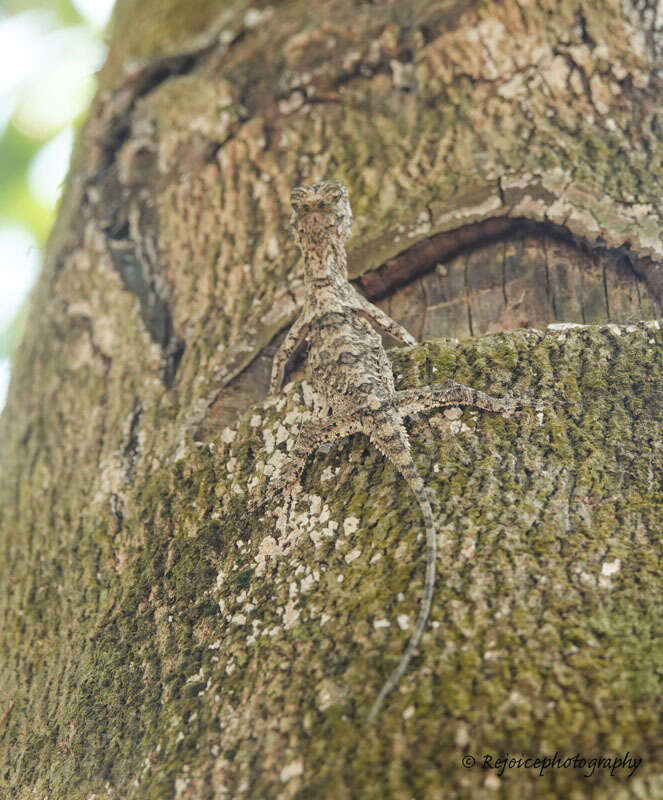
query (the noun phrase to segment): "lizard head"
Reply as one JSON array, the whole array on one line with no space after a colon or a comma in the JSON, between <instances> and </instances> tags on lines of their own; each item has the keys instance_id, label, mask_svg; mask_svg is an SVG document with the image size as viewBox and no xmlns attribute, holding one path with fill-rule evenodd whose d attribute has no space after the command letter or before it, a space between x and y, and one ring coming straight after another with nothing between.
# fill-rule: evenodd
<instances>
[{"instance_id":1,"label":"lizard head","mask_svg":"<svg viewBox=\"0 0 663 800\"><path fill-rule=\"evenodd\" d=\"M349 237L353 219L347 189L339 182L325 181L313 185L297 187L292 190L290 198L292 209L291 221L297 242L303 251L313 248L323 247L331 241L339 241L342 245Z\"/></svg>"}]
</instances>

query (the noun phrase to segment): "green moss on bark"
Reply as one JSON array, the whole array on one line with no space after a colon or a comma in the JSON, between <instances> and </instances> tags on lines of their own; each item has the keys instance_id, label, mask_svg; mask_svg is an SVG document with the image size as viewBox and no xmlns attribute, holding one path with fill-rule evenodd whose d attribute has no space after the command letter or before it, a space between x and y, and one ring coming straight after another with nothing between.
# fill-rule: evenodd
<instances>
[{"instance_id":1,"label":"green moss on bark","mask_svg":"<svg viewBox=\"0 0 663 800\"><path fill-rule=\"evenodd\" d=\"M655 35L620 2L353 4L285 3L262 16L263 5L196 3L121 3L99 97L80 145L1 423L0 540L0 795L14 798L385 798L662 797L661 752L661 332L656 325L586 327L544 334L522 331L467 341L437 341L392 356L400 389L453 377L481 389L544 398L550 405L506 418L474 413L428 415L410 423L414 455L433 499L441 539L434 613L418 655L374 729L364 728L365 714L405 646L421 595L424 570L420 514L394 470L359 436L312 458L293 509L246 516L246 503L292 440L309 396L299 381L280 399L246 407L265 394L270 345L301 305L301 267L286 223L292 184L329 176L348 182L356 214L352 269L355 277L437 233L500 217L557 226L572 243L611 248L659 283L661 153ZM633 778L569 771L492 773L460 766L463 754L552 753L614 756L628 751L644 760ZM172 317L173 334L186 348L169 389L160 376L171 353L146 330L147 294L138 299L119 277L119 251Z\"/></svg>"},{"instance_id":2,"label":"green moss on bark","mask_svg":"<svg viewBox=\"0 0 663 800\"><path fill-rule=\"evenodd\" d=\"M238 423L232 444L227 434L186 452L181 459L143 476L127 497L121 531L109 538L114 516L83 523L79 540L97 543L78 550L75 565L54 551L49 569L59 572L65 593L79 580L87 612L71 632L66 651L80 654L72 665L58 640L56 597L28 606L41 633L19 616L8 620L9 638L30 650L43 644L45 660L20 688L3 734L8 792L19 798L31 796L28 784L58 797L120 796L127 797L216 796L223 785L233 797L454 797L570 796L617 796L632 789L654 796L661 735L657 709L661 692L660 501L660 407L662 334L657 326L583 328L547 335L527 331L462 343L438 342L392 356L403 387L414 373L461 380L494 393L532 394L550 403L542 414L533 410L506 418L466 410L459 423L436 413L410 423L416 461L434 495L441 547L432 620L415 661L374 727L364 728L365 713L410 636L395 623L400 614L414 621L424 574L419 513L393 469L359 436L312 459L290 516L245 515L245 477L260 473L271 431L285 423L282 447L295 435L296 418L285 414L302 408L298 384L290 390L286 407L255 407ZM575 770L519 771L491 785L484 770L461 767L463 754L555 752L612 755L629 751L644 761L631 781L601 773L584 782ZM43 671L54 657L59 665L61 703L47 711L42 702ZM248 424L257 413L264 417L260 428Z\"/></svg>"}]
</instances>

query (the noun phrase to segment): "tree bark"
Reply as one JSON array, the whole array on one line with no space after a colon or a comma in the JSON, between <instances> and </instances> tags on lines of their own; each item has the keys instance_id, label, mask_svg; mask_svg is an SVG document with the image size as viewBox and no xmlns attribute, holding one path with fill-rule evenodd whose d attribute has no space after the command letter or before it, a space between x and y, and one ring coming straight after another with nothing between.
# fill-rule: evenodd
<instances>
[{"instance_id":1,"label":"tree bark","mask_svg":"<svg viewBox=\"0 0 663 800\"><path fill-rule=\"evenodd\" d=\"M0 798L82 798L662 798L663 603L661 597L663 333L657 321L663 296L660 188L663 171L660 9L648 2L436 2L425 0L261 3L170 0L119 0L97 98L79 140L1 422L0 545ZM423 589L424 552L420 514L395 470L358 435L311 459L295 504L245 516L246 506L287 450L312 402L303 363L296 364L282 397L265 400L271 358L303 301L302 265L287 222L289 189L326 177L348 185L356 221L349 247L351 277L364 292L423 341L416 349L391 350L398 389L451 378L494 394L533 395L549 405L509 417L452 409L412 420L410 432L416 462L431 492L439 533L438 577L432 619L415 660L373 727L364 724L369 708L408 640ZM553 757L552 767L488 768L484 756ZM568 764L575 757L642 758L637 768Z\"/></svg>"}]
</instances>

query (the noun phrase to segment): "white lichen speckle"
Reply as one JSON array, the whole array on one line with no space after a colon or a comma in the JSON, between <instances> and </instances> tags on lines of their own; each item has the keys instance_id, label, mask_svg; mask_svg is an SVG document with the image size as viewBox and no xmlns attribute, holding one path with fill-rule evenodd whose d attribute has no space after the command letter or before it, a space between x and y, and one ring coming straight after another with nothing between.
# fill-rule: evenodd
<instances>
[{"instance_id":1,"label":"white lichen speckle","mask_svg":"<svg viewBox=\"0 0 663 800\"><path fill-rule=\"evenodd\" d=\"M244 26L248 29L254 28L269 18L273 12L272 6L268 6L263 9L251 8L246 11L244 17Z\"/></svg>"},{"instance_id":2,"label":"white lichen speckle","mask_svg":"<svg viewBox=\"0 0 663 800\"><path fill-rule=\"evenodd\" d=\"M357 531L359 527L359 519L355 517L347 517L343 523L344 534L349 535Z\"/></svg>"},{"instance_id":3,"label":"white lichen speckle","mask_svg":"<svg viewBox=\"0 0 663 800\"><path fill-rule=\"evenodd\" d=\"M301 388L302 390L302 396L304 404L307 408L311 408L313 405L315 399L313 389L311 385L308 382L304 381Z\"/></svg>"},{"instance_id":4,"label":"white lichen speckle","mask_svg":"<svg viewBox=\"0 0 663 800\"><path fill-rule=\"evenodd\" d=\"M236 431L229 428L226 428L222 431L221 438L223 442L229 444L233 442L236 436Z\"/></svg>"},{"instance_id":5,"label":"white lichen speckle","mask_svg":"<svg viewBox=\"0 0 663 800\"><path fill-rule=\"evenodd\" d=\"M262 429L263 438L265 445L265 450L268 455L271 455L274 451L275 443L275 439L273 433L270 429L265 429Z\"/></svg>"},{"instance_id":6,"label":"white lichen speckle","mask_svg":"<svg viewBox=\"0 0 663 800\"><path fill-rule=\"evenodd\" d=\"M285 628L289 630L294 627L297 622L301 612L295 606L295 601L291 598L286 605L283 617L283 621Z\"/></svg>"},{"instance_id":7,"label":"white lichen speckle","mask_svg":"<svg viewBox=\"0 0 663 800\"><path fill-rule=\"evenodd\" d=\"M286 115L295 111L302 107L305 96L300 90L296 90L287 98L279 101L278 106L280 113Z\"/></svg>"},{"instance_id":8,"label":"white lichen speckle","mask_svg":"<svg viewBox=\"0 0 663 800\"><path fill-rule=\"evenodd\" d=\"M265 574L266 565L268 560L276 560L282 554L282 550L277 541L273 536L268 535L260 543L255 559L257 564L256 575L260 577Z\"/></svg>"},{"instance_id":9,"label":"white lichen speckle","mask_svg":"<svg viewBox=\"0 0 663 800\"><path fill-rule=\"evenodd\" d=\"M280 780L285 783L293 778L303 775L304 771L303 759L298 759L283 767L280 773Z\"/></svg>"},{"instance_id":10,"label":"white lichen speckle","mask_svg":"<svg viewBox=\"0 0 663 800\"><path fill-rule=\"evenodd\" d=\"M426 211L422 211L418 216L412 229L408 233L408 238L413 238L425 235L430 231L431 225L428 213Z\"/></svg>"},{"instance_id":11,"label":"white lichen speckle","mask_svg":"<svg viewBox=\"0 0 663 800\"><path fill-rule=\"evenodd\" d=\"M586 327L579 323L567 322L562 323L551 323L547 325L547 329L551 331L564 331L576 328Z\"/></svg>"},{"instance_id":12,"label":"white lichen speckle","mask_svg":"<svg viewBox=\"0 0 663 800\"><path fill-rule=\"evenodd\" d=\"M601 569L601 575L607 577L608 577L620 571L621 566L621 562L619 558L618 558L611 562L607 561L603 562Z\"/></svg>"},{"instance_id":13,"label":"white lichen speckle","mask_svg":"<svg viewBox=\"0 0 663 800\"><path fill-rule=\"evenodd\" d=\"M403 630L407 630L410 626L410 622L409 618L406 614L398 615L397 620L399 627Z\"/></svg>"},{"instance_id":14,"label":"white lichen speckle","mask_svg":"<svg viewBox=\"0 0 663 800\"><path fill-rule=\"evenodd\" d=\"M283 425L279 424L276 435L276 443L280 444L288 440L289 436L289 432L287 428Z\"/></svg>"},{"instance_id":15,"label":"white lichen speckle","mask_svg":"<svg viewBox=\"0 0 663 800\"><path fill-rule=\"evenodd\" d=\"M500 788L501 782L499 777L493 773L489 773L484 782L484 786L488 789L496 791Z\"/></svg>"}]
</instances>

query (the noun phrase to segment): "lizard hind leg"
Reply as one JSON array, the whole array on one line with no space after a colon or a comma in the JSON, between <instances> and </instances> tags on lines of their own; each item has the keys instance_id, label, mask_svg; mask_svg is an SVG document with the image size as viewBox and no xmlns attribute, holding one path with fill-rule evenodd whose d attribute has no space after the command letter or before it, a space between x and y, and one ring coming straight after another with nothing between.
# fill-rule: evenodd
<instances>
[{"instance_id":1,"label":"lizard hind leg","mask_svg":"<svg viewBox=\"0 0 663 800\"><path fill-rule=\"evenodd\" d=\"M250 508L270 502L279 493L284 493L288 497L297 484L309 457L319 446L345 437L360 430L360 425L357 419L331 417L327 419L308 421L302 425L291 450L286 457L286 461L277 478L270 483L265 493L259 502L252 503Z\"/></svg>"},{"instance_id":2,"label":"lizard hind leg","mask_svg":"<svg viewBox=\"0 0 663 800\"><path fill-rule=\"evenodd\" d=\"M466 405L490 411L503 413L513 411L519 406L521 401L511 396L497 398L475 389L450 380L445 382L423 387L396 392L395 400L401 415L406 416L426 410L447 406Z\"/></svg>"},{"instance_id":3,"label":"lizard hind leg","mask_svg":"<svg viewBox=\"0 0 663 800\"><path fill-rule=\"evenodd\" d=\"M396 667L383 686L370 711L367 721L371 723L379 712L386 698L399 682L419 644L422 635L426 627L430 613L434 589L436 564L436 528L432 510L426 489L410 454L409 443L406 432L395 412L385 417L380 426L369 434L371 441L393 464L407 482L409 487L417 498L422 514L426 536L426 568L424 588L424 594L413 633Z\"/></svg>"}]
</instances>

